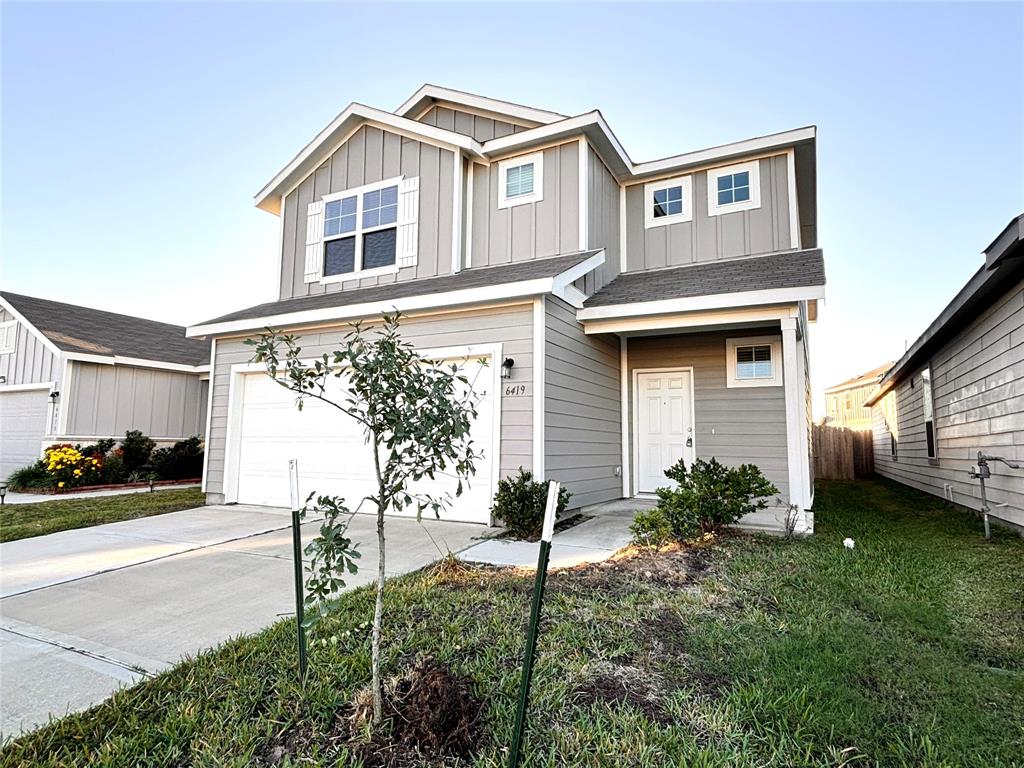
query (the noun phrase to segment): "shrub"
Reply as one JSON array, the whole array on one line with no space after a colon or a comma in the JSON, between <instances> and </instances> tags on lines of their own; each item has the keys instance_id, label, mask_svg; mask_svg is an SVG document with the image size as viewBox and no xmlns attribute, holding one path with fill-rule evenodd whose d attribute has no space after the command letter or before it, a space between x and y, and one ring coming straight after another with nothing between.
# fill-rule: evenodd
<instances>
[{"instance_id":1,"label":"shrub","mask_svg":"<svg viewBox=\"0 0 1024 768\"><path fill-rule=\"evenodd\" d=\"M138 470L148 463L155 446L154 441L137 430L131 430L126 432L125 438L122 442L121 447L123 463L125 471L130 474Z\"/></svg>"},{"instance_id":2,"label":"shrub","mask_svg":"<svg viewBox=\"0 0 1024 768\"><path fill-rule=\"evenodd\" d=\"M40 460L32 464L16 470L6 479L10 489L15 492L25 490L44 489L52 487L52 481L46 470L46 464Z\"/></svg>"},{"instance_id":3,"label":"shrub","mask_svg":"<svg viewBox=\"0 0 1024 768\"><path fill-rule=\"evenodd\" d=\"M630 527L634 542L641 546L660 547L673 539L673 529L672 524L664 510L659 507L637 513Z\"/></svg>"},{"instance_id":4,"label":"shrub","mask_svg":"<svg viewBox=\"0 0 1024 768\"><path fill-rule=\"evenodd\" d=\"M124 467L123 458L119 452L113 451L105 456L103 464L102 478L102 482L111 484L124 483L127 477L127 473Z\"/></svg>"},{"instance_id":5,"label":"shrub","mask_svg":"<svg viewBox=\"0 0 1024 768\"><path fill-rule=\"evenodd\" d=\"M525 471L520 466L518 475L500 480L492 509L495 518L504 523L509 532L517 538L534 539L540 535L543 523L548 484L544 482L534 481L531 472ZM559 492L557 511L560 515L567 507L572 494L562 486Z\"/></svg>"},{"instance_id":6,"label":"shrub","mask_svg":"<svg viewBox=\"0 0 1024 768\"><path fill-rule=\"evenodd\" d=\"M96 483L100 479L103 466L102 458L94 456L87 456L75 447L69 444L57 444L46 449L43 461L52 486L61 489Z\"/></svg>"},{"instance_id":7,"label":"shrub","mask_svg":"<svg viewBox=\"0 0 1024 768\"><path fill-rule=\"evenodd\" d=\"M83 447L79 445L74 446L85 456L95 456L102 459L115 447L116 440L112 438L105 438L97 441L97 443Z\"/></svg>"},{"instance_id":8,"label":"shrub","mask_svg":"<svg viewBox=\"0 0 1024 768\"><path fill-rule=\"evenodd\" d=\"M172 480L197 478L202 475L203 458L204 454L202 438L192 437L175 443L173 447L159 449L153 452L150 461L154 473L161 479Z\"/></svg>"},{"instance_id":9,"label":"shrub","mask_svg":"<svg viewBox=\"0 0 1024 768\"><path fill-rule=\"evenodd\" d=\"M729 469L712 458L708 461L697 459L688 471L682 459L664 473L667 477L677 482L678 488L658 488L659 508L671 527L673 537L680 540L733 523L749 513L767 506L765 498L778 493L778 489L766 479L756 465L746 464Z\"/></svg>"}]
</instances>

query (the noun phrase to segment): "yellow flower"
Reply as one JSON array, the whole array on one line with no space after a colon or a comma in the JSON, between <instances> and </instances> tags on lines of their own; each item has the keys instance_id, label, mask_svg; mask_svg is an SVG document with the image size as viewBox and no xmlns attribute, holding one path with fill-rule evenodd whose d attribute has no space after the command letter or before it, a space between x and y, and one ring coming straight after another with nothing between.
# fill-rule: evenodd
<instances>
[{"instance_id":1,"label":"yellow flower","mask_svg":"<svg viewBox=\"0 0 1024 768\"><path fill-rule=\"evenodd\" d=\"M62 481L61 480L58 484L58 485L59 488L63 488L65 485L66 484Z\"/></svg>"}]
</instances>

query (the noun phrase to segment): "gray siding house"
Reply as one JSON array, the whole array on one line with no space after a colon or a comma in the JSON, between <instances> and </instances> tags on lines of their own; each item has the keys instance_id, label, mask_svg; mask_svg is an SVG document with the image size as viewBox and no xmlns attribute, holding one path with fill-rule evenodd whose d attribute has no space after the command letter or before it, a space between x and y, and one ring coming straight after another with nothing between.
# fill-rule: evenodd
<instances>
[{"instance_id":1,"label":"gray siding house","mask_svg":"<svg viewBox=\"0 0 1024 768\"><path fill-rule=\"evenodd\" d=\"M288 393L260 374L244 341L268 326L296 333L311 357L333 348L352 320L378 318L384 311L401 310L405 335L431 358L487 359L487 368L473 372L484 402L472 434L486 454L468 495L460 498L448 518L486 523L497 480L522 467L568 486L575 506L652 495L675 460L714 456L727 463L756 462L781 490L781 506L797 505L801 530L813 526L807 328L815 319L825 283L822 252L817 249L815 128L807 127L642 163L633 162L598 111L570 116L426 84L394 112L352 103L308 144L256 195L256 206L280 218L279 300L215 318L187 329L189 336L214 342L205 488L209 501L283 505L288 500L287 459L298 458L304 489L359 497L370 479L370 458L357 428L316 405L298 412ZM778 528L783 513L776 507L748 523Z\"/></svg>"},{"instance_id":2,"label":"gray siding house","mask_svg":"<svg viewBox=\"0 0 1024 768\"><path fill-rule=\"evenodd\" d=\"M883 378L868 400L873 416L875 469L879 474L976 510L980 509L980 487L968 474L980 451L1024 462L1024 215L1014 218L985 251L985 263ZM991 514L1024 530L1024 472L991 463L992 476L987 482L989 504L996 505Z\"/></svg>"},{"instance_id":3,"label":"gray siding house","mask_svg":"<svg viewBox=\"0 0 1024 768\"><path fill-rule=\"evenodd\" d=\"M122 438L127 430L138 429L162 444L205 433L209 368L209 343L186 338L184 327L63 303L0 291L0 479L40 458L45 447L61 442L84 443L103 438Z\"/></svg>"}]
</instances>

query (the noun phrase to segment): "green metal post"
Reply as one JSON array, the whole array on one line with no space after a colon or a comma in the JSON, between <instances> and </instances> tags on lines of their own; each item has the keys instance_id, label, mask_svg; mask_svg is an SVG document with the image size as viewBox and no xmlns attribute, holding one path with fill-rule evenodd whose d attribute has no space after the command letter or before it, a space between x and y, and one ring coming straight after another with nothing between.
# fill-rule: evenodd
<instances>
[{"instance_id":1,"label":"green metal post","mask_svg":"<svg viewBox=\"0 0 1024 768\"><path fill-rule=\"evenodd\" d=\"M306 639L304 624L304 582L302 572L302 549L300 515L298 492L297 460L289 460L289 468L291 491L294 575L295 589L298 660L300 681L304 682L307 670Z\"/></svg>"},{"instance_id":2,"label":"green metal post","mask_svg":"<svg viewBox=\"0 0 1024 768\"><path fill-rule=\"evenodd\" d=\"M524 653L524 659L519 698L514 724L514 729L508 764L508 768L517 768L519 762L521 745L530 690L544 590L551 547L559 484L551 481L549 488L543 533L541 538L530 617Z\"/></svg>"}]
</instances>

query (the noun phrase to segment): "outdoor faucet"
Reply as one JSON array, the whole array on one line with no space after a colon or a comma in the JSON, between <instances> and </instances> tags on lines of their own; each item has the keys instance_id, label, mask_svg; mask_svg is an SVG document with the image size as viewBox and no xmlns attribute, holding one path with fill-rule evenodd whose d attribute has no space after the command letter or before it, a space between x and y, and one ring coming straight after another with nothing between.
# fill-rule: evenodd
<instances>
[{"instance_id":1,"label":"outdoor faucet","mask_svg":"<svg viewBox=\"0 0 1024 768\"><path fill-rule=\"evenodd\" d=\"M981 505L986 540L991 538L988 514L991 510L987 500L985 480L991 477L991 471L989 467L989 462L998 461L1012 469L1024 469L1024 462L1012 461L1000 456L988 455L978 451L977 467L972 466L968 472L969 478L978 479L980 487ZM1006 506L1004 503L995 506Z\"/></svg>"}]
</instances>

